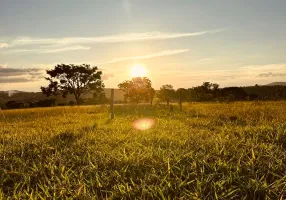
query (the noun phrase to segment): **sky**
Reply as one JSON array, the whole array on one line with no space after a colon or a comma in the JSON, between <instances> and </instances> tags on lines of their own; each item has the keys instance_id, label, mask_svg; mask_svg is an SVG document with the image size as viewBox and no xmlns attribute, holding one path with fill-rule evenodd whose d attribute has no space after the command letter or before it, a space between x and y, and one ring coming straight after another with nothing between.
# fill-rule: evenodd
<instances>
[{"instance_id":1,"label":"sky","mask_svg":"<svg viewBox=\"0 0 286 200\"><path fill-rule=\"evenodd\" d=\"M182 87L187 88L200 85L206 81L217 83L222 87L233 86L244 86L267 83L286 80L286 0L144 0L14 0L0 0L0 90L40 91L40 87L48 84L45 80L45 70L51 69L58 64L88 64L98 67L103 73L104 84L107 88L116 87L122 81L131 79L130 70L134 65L143 65L147 71L147 76L152 82L155 90L164 84L171 84L176 88Z\"/></svg>"}]
</instances>

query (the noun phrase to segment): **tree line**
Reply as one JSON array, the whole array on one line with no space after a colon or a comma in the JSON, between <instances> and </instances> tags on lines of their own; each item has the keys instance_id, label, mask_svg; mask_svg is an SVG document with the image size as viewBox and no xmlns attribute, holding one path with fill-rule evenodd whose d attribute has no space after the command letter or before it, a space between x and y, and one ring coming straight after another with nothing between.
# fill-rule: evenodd
<instances>
[{"instance_id":1,"label":"tree line","mask_svg":"<svg viewBox=\"0 0 286 200\"><path fill-rule=\"evenodd\" d=\"M277 100L286 99L286 86L258 86L258 85L251 87L230 87L220 88L218 83L205 82L200 86L189 88L182 88L174 89L171 84L162 85L158 91L153 88L151 80L146 77L136 77L118 84L118 88L124 92L125 102L139 103L144 102L149 102L151 105L155 99L160 102L164 102L168 105L172 102L178 102L182 110L182 102L191 102L195 101L199 102L206 101L222 101L255 100L259 99L264 100ZM46 71L48 77L44 78L49 81L48 86L42 86L40 91L48 97L60 95L65 98L68 94L74 95L75 102L78 106L82 102L81 98L84 93L93 93L93 98L97 100L98 103L107 103L105 96L103 92L104 84L102 78L102 73L96 66L92 67L89 64L75 65L58 64L51 70ZM55 103L51 100L44 100L33 105L45 106L50 103ZM7 102L13 105L18 102Z\"/></svg>"},{"instance_id":2,"label":"tree line","mask_svg":"<svg viewBox=\"0 0 286 200\"><path fill-rule=\"evenodd\" d=\"M152 88L151 81L147 78L139 78L134 78L130 81L125 81L119 84L118 87L125 92L125 98L131 102L137 103L141 101L142 102L150 102L152 103L154 98L158 98L159 102L165 102L168 106L172 102L178 102L181 108L183 102L206 102L211 101L226 102L248 100L282 100L286 99L286 86L262 86L240 87L230 87L220 88L218 83L205 82L200 86L189 88L182 88L174 89L171 84L166 84L161 86L159 90L155 92L154 88Z\"/></svg>"}]
</instances>

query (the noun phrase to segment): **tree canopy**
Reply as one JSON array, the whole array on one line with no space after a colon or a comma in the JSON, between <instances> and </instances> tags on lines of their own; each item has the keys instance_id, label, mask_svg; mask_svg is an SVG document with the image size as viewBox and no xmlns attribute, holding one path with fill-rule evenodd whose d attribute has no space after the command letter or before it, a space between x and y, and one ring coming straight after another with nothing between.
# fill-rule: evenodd
<instances>
[{"instance_id":1,"label":"tree canopy","mask_svg":"<svg viewBox=\"0 0 286 200\"><path fill-rule=\"evenodd\" d=\"M154 97L155 91L152 87L152 83L151 80L146 77L136 77L138 78L134 78L131 80L127 80L123 82L118 85L119 89L121 89L126 94L124 94L127 99L132 102L138 103L141 101L152 101Z\"/></svg>"},{"instance_id":2,"label":"tree canopy","mask_svg":"<svg viewBox=\"0 0 286 200\"><path fill-rule=\"evenodd\" d=\"M197 101L208 101L214 99L219 96L219 85L215 83L208 82L204 82L201 86L194 87L189 89L190 95L192 99L192 100Z\"/></svg>"},{"instance_id":3,"label":"tree canopy","mask_svg":"<svg viewBox=\"0 0 286 200\"><path fill-rule=\"evenodd\" d=\"M168 84L161 86L157 96L158 96L158 97L161 101L165 101L167 104L168 106L170 102L170 101L176 97L176 95L175 90L174 90L172 85Z\"/></svg>"},{"instance_id":4,"label":"tree canopy","mask_svg":"<svg viewBox=\"0 0 286 200\"><path fill-rule=\"evenodd\" d=\"M176 91L176 97L178 101L180 108L181 111L182 109L182 103L187 100L189 95L188 94L188 90L184 88L178 88Z\"/></svg>"},{"instance_id":5,"label":"tree canopy","mask_svg":"<svg viewBox=\"0 0 286 200\"><path fill-rule=\"evenodd\" d=\"M102 92L104 85L102 81L102 72L98 70L97 66L91 67L87 64L77 65L70 64L68 65L64 64L60 64L55 66L53 70L47 70L47 74L50 76L45 79L49 81L49 85L46 87L41 87L42 92L47 96L54 95L61 95L65 98L67 94L73 94L78 105L82 94L89 91L93 91L98 94Z\"/></svg>"}]
</instances>

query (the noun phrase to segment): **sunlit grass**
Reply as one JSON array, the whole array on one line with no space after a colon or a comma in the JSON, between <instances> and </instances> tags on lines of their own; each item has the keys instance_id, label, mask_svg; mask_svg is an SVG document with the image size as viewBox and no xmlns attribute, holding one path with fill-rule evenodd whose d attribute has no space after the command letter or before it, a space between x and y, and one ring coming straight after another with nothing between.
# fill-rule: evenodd
<instances>
[{"instance_id":1,"label":"sunlit grass","mask_svg":"<svg viewBox=\"0 0 286 200\"><path fill-rule=\"evenodd\" d=\"M109 120L109 106L99 106L61 107L2 111L5 117L0 116L0 160L0 197L8 197L22 199L36 198L43 199L56 197L60 198L99 199L106 198L149 199L153 198L166 199L171 198L198 199L279 199L286 194L286 102L242 102L229 104L209 103L199 103L184 105L184 112L179 112L177 107L171 114L168 108L163 106L116 106L114 121ZM137 130L133 125L135 121L143 118L154 119L154 124L149 130Z\"/></svg>"}]
</instances>

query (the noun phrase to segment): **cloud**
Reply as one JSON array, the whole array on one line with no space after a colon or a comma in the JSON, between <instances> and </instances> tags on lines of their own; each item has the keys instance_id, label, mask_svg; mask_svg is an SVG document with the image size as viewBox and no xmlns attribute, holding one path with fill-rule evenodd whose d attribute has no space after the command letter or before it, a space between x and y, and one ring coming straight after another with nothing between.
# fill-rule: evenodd
<instances>
[{"instance_id":1,"label":"cloud","mask_svg":"<svg viewBox=\"0 0 286 200\"><path fill-rule=\"evenodd\" d=\"M91 47L83 46L65 46L67 47L57 48L47 48L31 49L12 49L5 52L6 53L27 53L32 52L41 54L52 53L58 53L68 51L85 50L89 50L90 48Z\"/></svg>"},{"instance_id":2,"label":"cloud","mask_svg":"<svg viewBox=\"0 0 286 200\"><path fill-rule=\"evenodd\" d=\"M90 48L91 47L83 46L68 46L70 47L66 47L55 49L49 49L41 51L40 53L55 53L67 51L83 50L89 50Z\"/></svg>"},{"instance_id":3,"label":"cloud","mask_svg":"<svg viewBox=\"0 0 286 200\"><path fill-rule=\"evenodd\" d=\"M7 64L0 64L0 70L2 68L6 68L7 66Z\"/></svg>"},{"instance_id":4,"label":"cloud","mask_svg":"<svg viewBox=\"0 0 286 200\"><path fill-rule=\"evenodd\" d=\"M24 45L31 45L35 44L46 45L66 45L77 44L104 43L110 43L127 42L134 41L155 40L159 40L179 38L186 37L199 36L207 34L217 33L222 31L225 29L216 29L218 30L213 30L197 32L179 33L174 33L154 32L132 33L123 34L106 36L90 37L74 37L52 38L38 38L24 37L20 37L16 39L10 44L11 46Z\"/></svg>"},{"instance_id":5,"label":"cloud","mask_svg":"<svg viewBox=\"0 0 286 200\"><path fill-rule=\"evenodd\" d=\"M0 83L10 83L33 82L41 80L44 80L45 74L46 76L46 70L44 70L52 67L49 64L48 67L42 68L16 68L4 67L2 68L0 64ZM103 80L107 80L113 77L114 77L114 73L110 73L103 69L98 69L101 71L105 71L103 74L102 78Z\"/></svg>"},{"instance_id":6,"label":"cloud","mask_svg":"<svg viewBox=\"0 0 286 200\"><path fill-rule=\"evenodd\" d=\"M270 71L270 69L273 73L273 71L277 72L277 71L281 72L279 71L284 71L285 73L286 69L286 64L284 63L280 63L282 64L276 64L260 65L252 65L241 67L240 69L245 71L254 72L260 72L262 73L266 71Z\"/></svg>"},{"instance_id":7,"label":"cloud","mask_svg":"<svg viewBox=\"0 0 286 200\"><path fill-rule=\"evenodd\" d=\"M37 81L43 78L44 78L45 72L45 70L40 68L12 68L6 67L4 68L0 68L0 82L3 83L11 83L28 82Z\"/></svg>"},{"instance_id":8,"label":"cloud","mask_svg":"<svg viewBox=\"0 0 286 200\"><path fill-rule=\"evenodd\" d=\"M133 60L141 60L150 59L158 57L173 55L179 54L182 53L189 51L189 49L176 49L172 50L168 50L162 51L156 53L143 55L139 56L125 57L119 58L115 58L109 61L100 64L107 64L116 63L124 61Z\"/></svg>"},{"instance_id":9,"label":"cloud","mask_svg":"<svg viewBox=\"0 0 286 200\"><path fill-rule=\"evenodd\" d=\"M240 79L250 79L257 80L262 78L263 77L273 77L286 76L286 64L281 63L283 64L279 64L257 65L252 65L240 67L237 68L216 70L202 71L199 69L195 71L189 72L185 72L181 74L177 73L174 73L174 76L196 76L200 77L200 76L204 77L208 76L215 77L220 77L221 80ZM272 70L272 72L269 72L265 73L266 70Z\"/></svg>"},{"instance_id":10,"label":"cloud","mask_svg":"<svg viewBox=\"0 0 286 200\"><path fill-rule=\"evenodd\" d=\"M41 71L43 71L43 69L35 68L12 68L7 67L3 68L0 68L0 77L7 76L16 76L26 74L37 74Z\"/></svg>"},{"instance_id":11,"label":"cloud","mask_svg":"<svg viewBox=\"0 0 286 200\"><path fill-rule=\"evenodd\" d=\"M1 83L20 83L29 82L33 81L33 80L27 77L1 77L0 82Z\"/></svg>"},{"instance_id":12,"label":"cloud","mask_svg":"<svg viewBox=\"0 0 286 200\"><path fill-rule=\"evenodd\" d=\"M260 84L268 84L269 82L280 81L286 77L286 63L281 63L279 64L256 65L252 65L240 67L235 66L234 64L232 68L224 69L203 71L200 69L186 70L158 71L161 76L157 78L164 80L168 78L176 82L176 84L186 87L187 86L184 85L190 84L188 87L198 85L205 81L218 82L222 87L231 86L242 86ZM264 71L271 71L272 72L266 72Z\"/></svg>"},{"instance_id":13,"label":"cloud","mask_svg":"<svg viewBox=\"0 0 286 200\"><path fill-rule=\"evenodd\" d=\"M262 73L257 76L259 77L277 77L286 76L286 73L277 73L270 72L266 73Z\"/></svg>"},{"instance_id":14,"label":"cloud","mask_svg":"<svg viewBox=\"0 0 286 200\"><path fill-rule=\"evenodd\" d=\"M123 34L102 36L88 37L72 37L50 38L22 37L14 38L9 44L5 43L0 43L0 48L6 47L4 52L4 49L0 53L56 53L68 51L85 50L89 50L91 47L82 45L89 45L99 43L117 43L137 41L158 40L165 40L170 39L190 37L216 33L223 31L225 29L219 29L215 30L209 30L197 32L187 32L183 33L169 32L152 32L130 33ZM123 3L128 11L128 5L130 4L129 0L125 0Z\"/></svg>"},{"instance_id":15,"label":"cloud","mask_svg":"<svg viewBox=\"0 0 286 200\"><path fill-rule=\"evenodd\" d=\"M102 78L102 80L107 80L115 76L114 75L113 73L103 73Z\"/></svg>"},{"instance_id":16,"label":"cloud","mask_svg":"<svg viewBox=\"0 0 286 200\"><path fill-rule=\"evenodd\" d=\"M4 48L8 47L8 44L6 43L0 43L0 48Z\"/></svg>"}]
</instances>

